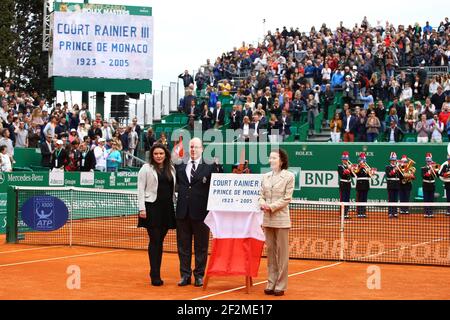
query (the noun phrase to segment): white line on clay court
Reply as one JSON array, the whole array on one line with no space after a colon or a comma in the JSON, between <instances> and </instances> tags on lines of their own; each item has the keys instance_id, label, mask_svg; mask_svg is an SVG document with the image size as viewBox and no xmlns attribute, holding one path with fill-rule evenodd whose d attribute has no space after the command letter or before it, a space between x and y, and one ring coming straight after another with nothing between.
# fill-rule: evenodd
<instances>
[{"instance_id":1,"label":"white line on clay court","mask_svg":"<svg viewBox=\"0 0 450 320\"><path fill-rule=\"evenodd\" d=\"M441 239L436 239L431 241L425 242L420 243L405 247L398 248L391 250L386 251L376 254L369 255L364 257L360 258L360 260L370 258L392 252L403 250L409 247L415 247L441 241L448 238L443 238ZM344 263L344 261L316 268L310 269L292 274L288 275L288 277L292 277L328 268L331 268L340 265ZM236 291L241 290L246 288L246 286L241 286L239 287L204 296L192 299L193 300L200 300ZM267 280L253 284L254 286L267 283Z\"/></svg>"},{"instance_id":2,"label":"white line on clay court","mask_svg":"<svg viewBox=\"0 0 450 320\"><path fill-rule=\"evenodd\" d=\"M43 246L45 247L29 248L25 249L21 249L5 251L0 252L0 254L14 253L19 252L33 251L38 250L43 250L57 248L67 247L65 246Z\"/></svg>"},{"instance_id":3,"label":"white line on clay court","mask_svg":"<svg viewBox=\"0 0 450 320\"><path fill-rule=\"evenodd\" d=\"M339 265L343 263L344 262L339 262L332 264L323 266L311 269L306 270L288 275L288 277L291 277L300 275L328 268L331 268ZM242 286L240 287L234 288L229 290L223 291L216 293L196 298L192 299L193 300L200 300L205 299L216 296L232 292L244 289L246 288L246 286ZM254 286L267 283L267 279L266 281L259 282L252 285Z\"/></svg>"},{"instance_id":4,"label":"white line on clay court","mask_svg":"<svg viewBox=\"0 0 450 320\"><path fill-rule=\"evenodd\" d=\"M0 265L0 269L2 267L6 267L13 266L30 264L44 262L60 260L68 259L73 258L85 257L99 255L105 254L114 253L125 251L126 250L119 249L121 250L113 250L97 252L89 253L85 254L73 255L59 257L51 258L36 260L27 261L15 263L6 264Z\"/></svg>"}]
</instances>

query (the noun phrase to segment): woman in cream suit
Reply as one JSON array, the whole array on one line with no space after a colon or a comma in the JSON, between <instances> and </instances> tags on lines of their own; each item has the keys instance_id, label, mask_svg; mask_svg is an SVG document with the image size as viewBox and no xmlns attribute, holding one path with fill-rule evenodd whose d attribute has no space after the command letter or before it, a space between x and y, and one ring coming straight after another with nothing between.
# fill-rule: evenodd
<instances>
[{"instance_id":1,"label":"woman in cream suit","mask_svg":"<svg viewBox=\"0 0 450 320\"><path fill-rule=\"evenodd\" d=\"M160 276L160 272L163 249L163 242L168 230L176 228L176 221L174 209L176 176L174 167L171 162L171 158L169 150L163 144L154 144L150 151L150 161L141 168L138 175L138 196L139 216L138 227L142 227L146 228L149 236L148 257L149 255L151 284L155 286L159 286L163 285L163 281Z\"/></svg>"},{"instance_id":2,"label":"woman in cream suit","mask_svg":"<svg viewBox=\"0 0 450 320\"><path fill-rule=\"evenodd\" d=\"M259 201L261 209L264 213L264 218L263 225L266 237L266 242L268 262L268 283L264 292L269 295L282 296L287 288L289 253L289 241L288 234L291 224L289 209L289 204L292 198L294 187L294 174L288 171L288 157L286 152L282 149L271 152L269 160L271 171L263 176L261 192Z\"/></svg>"}]
</instances>

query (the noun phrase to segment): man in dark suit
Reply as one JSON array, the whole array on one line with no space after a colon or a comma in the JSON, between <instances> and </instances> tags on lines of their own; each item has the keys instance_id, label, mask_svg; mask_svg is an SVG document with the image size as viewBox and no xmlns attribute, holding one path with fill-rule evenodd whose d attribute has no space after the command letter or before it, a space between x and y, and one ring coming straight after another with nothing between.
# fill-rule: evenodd
<instances>
[{"instance_id":1,"label":"man in dark suit","mask_svg":"<svg viewBox=\"0 0 450 320\"><path fill-rule=\"evenodd\" d=\"M188 125L191 130L195 129L194 128L194 123L197 119L198 121L199 114L198 110L196 106L196 102L195 100L191 100L191 102L190 106L185 109L185 112L188 117Z\"/></svg>"},{"instance_id":2,"label":"man in dark suit","mask_svg":"<svg viewBox=\"0 0 450 320\"><path fill-rule=\"evenodd\" d=\"M193 272L195 279L195 286L203 286L203 279L205 272L208 252L209 236L209 229L204 222L204 220L208 213L207 206L210 183L212 173L223 172L222 168L216 164L207 164L202 158L203 148L202 141L197 138L193 138L189 144L189 158L183 163L176 165L176 178L178 186L178 199L176 208L177 228L177 241L181 279L177 286L185 286L191 284L191 277L192 237L194 237L195 265Z\"/></svg>"},{"instance_id":3,"label":"man in dark suit","mask_svg":"<svg viewBox=\"0 0 450 320\"><path fill-rule=\"evenodd\" d=\"M346 112L345 116L343 120L344 142L354 142L355 137L356 117L352 115L350 109L347 109Z\"/></svg>"},{"instance_id":4,"label":"man in dark suit","mask_svg":"<svg viewBox=\"0 0 450 320\"><path fill-rule=\"evenodd\" d=\"M196 105L196 101L195 100L191 100L189 106L188 105L185 109L185 113L188 117L192 115L196 116L195 117L196 120L198 116L198 110Z\"/></svg>"},{"instance_id":5,"label":"man in dark suit","mask_svg":"<svg viewBox=\"0 0 450 320\"><path fill-rule=\"evenodd\" d=\"M224 125L225 119L225 113L223 109L221 107L221 103L219 100L216 104L216 107L213 112L213 116L214 128L217 129Z\"/></svg>"},{"instance_id":6,"label":"man in dark suit","mask_svg":"<svg viewBox=\"0 0 450 320\"><path fill-rule=\"evenodd\" d=\"M52 153L54 148L52 142L52 136L47 134L46 139L42 144L41 142L40 148L42 157L41 162L41 166L50 168L51 166L51 159Z\"/></svg>"},{"instance_id":7,"label":"man in dark suit","mask_svg":"<svg viewBox=\"0 0 450 320\"><path fill-rule=\"evenodd\" d=\"M253 134L253 139L257 138L256 139L257 142L263 142L267 141L267 123L262 121L262 114L258 111L256 111L253 115L253 121L250 125L250 127L251 137Z\"/></svg>"},{"instance_id":8,"label":"man in dark suit","mask_svg":"<svg viewBox=\"0 0 450 320\"><path fill-rule=\"evenodd\" d=\"M435 107L437 112L440 112L442 107L442 106L446 99L446 95L443 92L443 90L442 86L439 85L439 86L436 93L432 95L431 99L431 103L434 104Z\"/></svg>"},{"instance_id":9,"label":"man in dark suit","mask_svg":"<svg viewBox=\"0 0 450 320\"><path fill-rule=\"evenodd\" d=\"M245 107L243 111L242 112L242 119L246 116L250 119L252 119L253 113L251 109L249 104L245 104Z\"/></svg>"},{"instance_id":10,"label":"man in dark suit","mask_svg":"<svg viewBox=\"0 0 450 320\"><path fill-rule=\"evenodd\" d=\"M279 135L282 136L283 141L288 138L291 134L291 130L290 129L291 125L291 121L290 117L287 113L287 111L283 109L282 114L278 119L279 127Z\"/></svg>"},{"instance_id":11,"label":"man in dark suit","mask_svg":"<svg viewBox=\"0 0 450 320\"><path fill-rule=\"evenodd\" d=\"M386 129L386 141L389 142L393 143L402 141L403 137L403 131L398 127L396 122L394 121L396 120L392 120L390 123L390 127Z\"/></svg>"},{"instance_id":12,"label":"man in dark suit","mask_svg":"<svg viewBox=\"0 0 450 320\"><path fill-rule=\"evenodd\" d=\"M236 105L234 105L229 117L230 119L230 128L234 130L236 130L240 128L242 121L242 115L240 111L238 109Z\"/></svg>"},{"instance_id":13,"label":"man in dark suit","mask_svg":"<svg viewBox=\"0 0 450 320\"><path fill-rule=\"evenodd\" d=\"M80 166L80 171L85 172L94 171L96 164L96 160L95 156L94 151L90 149L89 145L87 142L83 142L80 146L80 157L81 161ZM101 138L97 140L100 142L106 142L105 138Z\"/></svg>"},{"instance_id":14,"label":"man in dark suit","mask_svg":"<svg viewBox=\"0 0 450 320\"><path fill-rule=\"evenodd\" d=\"M58 140L57 139L55 148L52 154L51 161L51 168L63 169L63 171L66 164L67 164L68 158L67 153L63 146L63 142L62 140Z\"/></svg>"},{"instance_id":15,"label":"man in dark suit","mask_svg":"<svg viewBox=\"0 0 450 320\"><path fill-rule=\"evenodd\" d=\"M190 84L193 84L194 82L194 80L192 76L190 75L188 70L185 70L184 75L183 73L178 76L178 78L183 80L183 84L185 88L188 88Z\"/></svg>"},{"instance_id":16,"label":"man in dark suit","mask_svg":"<svg viewBox=\"0 0 450 320\"><path fill-rule=\"evenodd\" d=\"M186 92L186 94L183 99L183 111L188 114L189 114L190 107L192 106L192 101L195 101L195 105L197 105L197 100L195 96L193 94L192 90L188 89Z\"/></svg>"}]
</instances>

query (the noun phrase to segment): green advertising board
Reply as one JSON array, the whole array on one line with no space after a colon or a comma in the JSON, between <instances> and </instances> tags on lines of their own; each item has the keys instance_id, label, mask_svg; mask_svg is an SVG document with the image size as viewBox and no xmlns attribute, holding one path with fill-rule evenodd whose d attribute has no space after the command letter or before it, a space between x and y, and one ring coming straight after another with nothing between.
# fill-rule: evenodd
<instances>
[{"instance_id":1,"label":"green advertising board","mask_svg":"<svg viewBox=\"0 0 450 320\"><path fill-rule=\"evenodd\" d=\"M16 162L13 167L21 167L40 166L41 164L42 157L40 148L18 148L16 147L14 151L14 157L16 161Z\"/></svg>"},{"instance_id":2,"label":"green advertising board","mask_svg":"<svg viewBox=\"0 0 450 320\"><path fill-rule=\"evenodd\" d=\"M5 233L7 206L7 192L9 186L29 186L38 188L41 187L74 187L104 189L126 189L137 190L137 180L138 172L94 172L90 173L70 172L65 172L62 181L57 177L53 177L49 171L43 172L12 172L10 173L0 172L0 234Z\"/></svg>"},{"instance_id":3,"label":"green advertising board","mask_svg":"<svg viewBox=\"0 0 450 320\"><path fill-rule=\"evenodd\" d=\"M97 172L88 173L72 172L64 172L64 182L57 180L52 180L50 171L40 171L36 172L12 172L10 173L0 172L0 193L6 193L9 186L23 186L44 187L59 187L63 186L68 187L80 187L106 189L136 189L138 172Z\"/></svg>"},{"instance_id":4,"label":"green advertising board","mask_svg":"<svg viewBox=\"0 0 450 320\"><path fill-rule=\"evenodd\" d=\"M396 152L399 159L405 154L416 162L416 178L413 182L413 189L411 195L411 201L420 200L415 198L418 194L418 190L422 183L420 167L425 166L425 153L430 152L433 156L433 160L441 164L446 161L447 153L447 144L374 143L370 144L358 143L345 144L317 143L286 143L278 146L287 151L289 158L289 170L295 174L296 180L294 195L295 199L321 201L339 201L339 195L337 166L341 163L341 154L345 151L349 152L351 162L358 163L359 154L365 151L367 158L367 163L378 170L371 182L371 189L368 195L369 202L387 202L387 185L385 175L385 168L389 163L390 152ZM206 156L216 156L225 164L223 169L227 172L231 172L233 162L237 164L244 144L210 144L205 147ZM252 173L263 173L269 171L268 156L272 147L276 147L269 144L245 144L246 155ZM442 181L438 180L436 184L436 201L446 201L445 194ZM355 180L352 184L351 198L353 202L357 194L354 189Z\"/></svg>"},{"instance_id":5,"label":"green advertising board","mask_svg":"<svg viewBox=\"0 0 450 320\"><path fill-rule=\"evenodd\" d=\"M82 11L84 13L109 14L136 15L152 16L152 8L150 7L119 5L105 4L83 3L59 2L54 2L54 10L61 12L78 12Z\"/></svg>"},{"instance_id":6,"label":"green advertising board","mask_svg":"<svg viewBox=\"0 0 450 320\"><path fill-rule=\"evenodd\" d=\"M279 145L289 154L289 170L293 172L296 178L294 195L295 199L322 201L339 201L338 176L337 167L341 162L341 154L345 151L349 152L351 162L356 163L360 153L365 151L367 158L367 163L378 171L372 180L368 198L370 202L387 202L385 168L389 163L390 152L396 152L399 159L404 154L416 162L416 178L414 182L410 201L422 201L417 199L418 191L422 184L420 168L425 165L425 154L429 152L433 154L433 160L441 164L446 161L447 153L447 144L375 143L370 144L356 143L349 144L313 143L286 143ZM128 172L106 173L97 172L92 176L84 177L78 172L65 172L63 181L52 181L49 172L13 172L11 173L0 173L0 227L4 225L4 214L6 210L6 193L9 185L45 187L52 186L69 186L108 189L137 189L137 178L138 172ZM250 162L251 173L263 173L269 170L268 158L271 148L278 147L268 144L238 144L213 144L205 145L204 157L209 158L215 156L224 164L224 172L232 172L232 165L238 163L243 147L247 158ZM436 183L436 201L446 201L443 184L439 179ZM354 189L355 181L352 182L351 201L354 201L356 193ZM5 230L0 228L0 233Z\"/></svg>"}]
</instances>

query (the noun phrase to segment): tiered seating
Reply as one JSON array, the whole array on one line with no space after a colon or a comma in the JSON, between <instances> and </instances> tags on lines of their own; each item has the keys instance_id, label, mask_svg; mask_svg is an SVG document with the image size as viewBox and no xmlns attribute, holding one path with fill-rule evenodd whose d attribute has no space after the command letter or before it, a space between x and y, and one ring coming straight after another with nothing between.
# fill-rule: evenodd
<instances>
[{"instance_id":1,"label":"tiered seating","mask_svg":"<svg viewBox=\"0 0 450 320\"><path fill-rule=\"evenodd\" d=\"M188 119L186 115L181 113L173 113L163 118L161 122L153 125L153 126L157 140L160 136L161 132L165 132L170 140L173 131L179 129L187 129ZM300 121L292 121L291 130L291 134L285 142L293 142L295 141L304 142L308 141L308 134L309 126L307 122L307 111L303 111L300 116ZM329 106L327 119L324 119L324 114L322 110L316 117L314 121L314 132L318 134L322 132L324 120L331 121L334 117L335 113L340 110L343 104L342 95L342 91L335 91L335 97L333 103ZM232 110L234 103L233 96L220 96L219 99L225 112L225 124L221 129L224 133L229 127L229 115ZM417 141L417 133L404 133L403 142L408 142L412 143ZM207 102L208 98L200 95L202 94L197 90L197 104L200 109L203 102ZM386 141L385 133L381 133L379 137L378 141ZM392 100L386 103L386 108L388 111L392 104ZM448 138L444 133L443 138L443 142L448 142ZM389 115L386 115L385 122L387 128L388 124ZM266 118L270 119L270 112L266 112ZM425 100L420 102L424 104Z\"/></svg>"}]
</instances>

